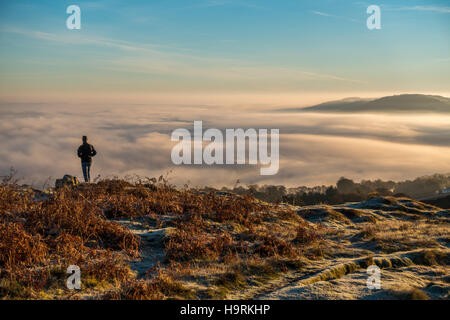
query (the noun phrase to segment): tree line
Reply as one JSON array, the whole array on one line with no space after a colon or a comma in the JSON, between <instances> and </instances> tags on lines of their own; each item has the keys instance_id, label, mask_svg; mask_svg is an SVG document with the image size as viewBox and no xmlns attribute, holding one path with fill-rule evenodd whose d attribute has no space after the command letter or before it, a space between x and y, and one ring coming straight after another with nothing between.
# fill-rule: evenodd
<instances>
[{"instance_id":1,"label":"tree line","mask_svg":"<svg viewBox=\"0 0 450 320\"><path fill-rule=\"evenodd\" d=\"M206 188L209 190L228 192L244 195L249 194L260 200L276 203L287 203L295 205L334 204L338 204L348 202L362 201L375 195L388 196L406 196L417 199L431 197L437 194L444 189L450 187L450 174L435 174L430 176L424 176L411 180L400 181L400 182L378 180L364 180L357 182L345 177L341 177L334 185L309 187L305 186L290 188L280 185L258 185L254 184L243 186L238 183L232 188L223 187L219 190L212 188Z\"/></svg>"}]
</instances>

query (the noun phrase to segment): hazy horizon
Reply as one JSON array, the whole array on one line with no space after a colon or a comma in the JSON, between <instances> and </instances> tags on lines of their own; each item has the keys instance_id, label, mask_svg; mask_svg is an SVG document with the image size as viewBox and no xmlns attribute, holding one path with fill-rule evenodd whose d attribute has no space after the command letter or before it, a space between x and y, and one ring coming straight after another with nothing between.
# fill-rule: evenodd
<instances>
[{"instance_id":1,"label":"hazy horizon","mask_svg":"<svg viewBox=\"0 0 450 320\"><path fill-rule=\"evenodd\" d=\"M49 177L57 178L67 173L80 176L79 160L74 153L81 141L81 136L86 134L99 153L94 160L93 176L110 177L137 174L143 177L158 176L172 169L171 182L181 186L188 183L192 186L232 186L238 178L242 184L275 184L289 186L334 184L342 175L356 180L367 179L404 180L430 174L450 172L450 142L448 138L450 125L450 115L440 114L384 114L288 113L278 112L273 108L257 108L245 109L239 106L190 105L131 105L79 106L58 104L50 105L16 104L12 107L2 104L0 114L5 121L0 127L0 134L5 142L0 153L0 173L7 173L12 165L19 171L19 176L38 185ZM170 152L175 143L170 141L171 132L178 128L192 129L194 120L203 120L204 130L211 128L273 128L275 122L280 130L280 171L275 176L260 176L258 166L176 166L171 163Z\"/></svg>"},{"instance_id":2,"label":"hazy horizon","mask_svg":"<svg viewBox=\"0 0 450 320\"><path fill-rule=\"evenodd\" d=\"M346 1L197 0L187 1L76 1L81 11L81 30L69 30L66 25L68 1L42 1L20 0L2 2L0 14L0 134L2 145L0 152L0 175L7 174L13 165L21 176L38 185L51 176L54 180L67 173L81 177L80 162L74 152L86 134L99 153L94 162L92 177L134 174L152 177L173 169L172 181L178 184L230 186L238 179L243 183L280 184L288 186L333 184L338 178L403 180L429 174L450 172L450 116L442 114L376 114L284 113L276 110L309 106L350 97L371 98L410 93L450 96L450 7L445 0L395 0L381 4L381 30L370 30L366 27L367 7L373 3ZM280 128L280 170L276 176L259 176L259 168L251 166L173 166L170 156L170 133L177 128L192 129L193 120L202 120L205 128Z\"/></svg>"}]
</instances>

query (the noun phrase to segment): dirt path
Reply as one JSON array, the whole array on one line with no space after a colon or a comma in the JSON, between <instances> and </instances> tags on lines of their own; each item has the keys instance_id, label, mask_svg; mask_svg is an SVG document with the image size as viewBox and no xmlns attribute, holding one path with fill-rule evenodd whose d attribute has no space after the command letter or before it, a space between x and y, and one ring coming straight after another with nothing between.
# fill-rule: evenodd
<instances>
[{"instance_id":1,"label":"dirt path","mask_svg":"<svg viewBox=\"0 0 450 320\"><path fill-rule=\"evenodd\" d=\"M164 260L165 255L162 242L167 234L172 228L157 228L155 225L155 221L147 217L141 217L134 219L126 219L114 220L126 227L134 234L141 239L140 248L141 257L138 259L130 263L131 269L137 272L137 278L141 278L145 276L148 271Z\"/></svg>"}]
</instances>

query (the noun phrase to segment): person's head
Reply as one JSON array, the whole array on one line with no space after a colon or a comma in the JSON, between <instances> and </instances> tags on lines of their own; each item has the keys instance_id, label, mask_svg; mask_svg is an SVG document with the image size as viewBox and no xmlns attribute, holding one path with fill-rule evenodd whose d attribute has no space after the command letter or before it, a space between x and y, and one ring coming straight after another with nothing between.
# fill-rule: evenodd
<instances>
[{"instance_id":1,"label":"person's head","mask_svg":"<svg viewBox=\"0 0 450 320\"><path fill-rule=\"evenodd\" d=\"M83 143L86 143L87 141L87 136L83 136L82 139Z\"/></svg>"}]
</instances>

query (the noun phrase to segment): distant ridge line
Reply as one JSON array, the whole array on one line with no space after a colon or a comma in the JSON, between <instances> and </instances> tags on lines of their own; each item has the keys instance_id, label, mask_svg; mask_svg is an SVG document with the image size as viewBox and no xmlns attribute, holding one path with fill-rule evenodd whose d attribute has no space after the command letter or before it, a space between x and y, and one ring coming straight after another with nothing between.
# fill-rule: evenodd
<instances>
[{"instance_id":1,"label":"distant ridge line","mask_svg":"<svg viewBox=\"0 0 450 320\"><path fill-rule=\"evenodd\" d=\"M437 95L411 94L403 94L371 99L353 98L347 98L340 100L327 102L304 108L295 108L281 109L277 111L290 112L407 112L425 112L450 113L450 98Z\"/></svg>"}]
</instances>

